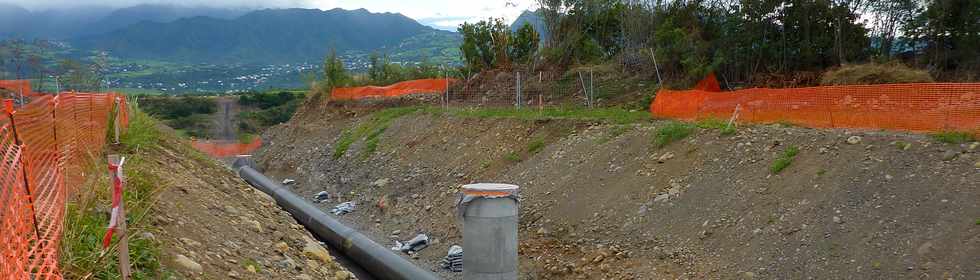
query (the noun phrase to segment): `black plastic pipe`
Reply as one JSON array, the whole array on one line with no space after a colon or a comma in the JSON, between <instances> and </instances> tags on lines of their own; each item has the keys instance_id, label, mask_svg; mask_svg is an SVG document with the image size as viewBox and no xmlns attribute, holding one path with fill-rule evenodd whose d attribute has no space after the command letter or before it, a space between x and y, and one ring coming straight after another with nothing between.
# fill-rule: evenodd
<instances>
[{"instance_id":1,"label":"black plastic pipe","mask_svg":"<svg viewBox=\"0 0 980 280\"><path fill-rule=\"evenodd\" d=\"M439 279L433 274L416 266L407 260L397 255L393 251L378 244L364 235L332 218L312 204L301 197L294 194L280 184L272 180L245 164L236 161L233 168L237 169L240 176L250 184L265 193L273 197L280 206L290 213L298 221L309 229L320 238L339 250L378 279L393 280L435 280Z\"/></svg>"}]
</instances>

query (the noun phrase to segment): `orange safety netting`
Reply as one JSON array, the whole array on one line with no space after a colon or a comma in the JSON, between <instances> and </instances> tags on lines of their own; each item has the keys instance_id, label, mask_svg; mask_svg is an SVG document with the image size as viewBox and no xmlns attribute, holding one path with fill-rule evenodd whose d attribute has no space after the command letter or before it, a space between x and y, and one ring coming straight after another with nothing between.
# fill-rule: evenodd
<instances>
[{"instance_id":1,"label":"orange safety netting","mask_svg":"<svg viewBox=\"0 0 980 280\"><path fill-rule=\"evenodd\" d=\"M758 88L725 92L698 90L677 91L671 90L660 90L651 105L651 113L655 117L695 120L711 118L728 119L737 112L736 121L744 123L763 123L786 122L815 128L859 128L899 130L921 132L957 131L971 133L980 137L980 83L929 83L922 84L856 85L782 89L768 89Z\"/></svg>"},{"instance_id":2,"label":"orange safety netting","mask_svg":"<svg viewBox=\"0 0 980 280\"><path fill-rule=\"evenodd\" d=\"M192 146L196 149L215 158L233 157L235 156L249 154L261 147L262 143L261 138L255 137L251 143L243 143L223 141L196 140L192 141Z\"/></svg>"},{"instance_id":3,"label":"orange safety netting","mask_svg":"<svg viewBox=\"0 0 980 280\"><path fill-rule=\"evenodd\" d=\"M85 180L84 163L101 154L106 140L107 130L112 112L117 112L116 119L121 128L128 124L124 96L113 94L64 93L59 95L44 95L36 98L30 103L15 109L12 102L5 100L5 113L0 118L0 195L0 279L62 279L59 267L59 249L67 199Z\"/></svg>"},{"instance_id":4,"label":"orange safety netting","mask_svg":"<svg viewBox=\"0 0 980 280\"><path fill-rule=\"evenodd\" d=\"M406 81L383 87L373 86L338 88L333 89L330 98L333 100L352 100L370 98L397 97L414 94L438 94L446 92L449 84L456 81L455 79L421 79L417 80Z\"/></svg>"},{"instance_id":5,"label":"orange safety netting","mask_svg":"<svg viewBox=\"0 0 980 280\"><path fill-rule=\"evenodd\" d=\"M42 95L39 93L33 92L29 80L0 80L0 88L6 89L16 93L21 94L26 97L36 97Z\"/></svg>"}]
</instances>

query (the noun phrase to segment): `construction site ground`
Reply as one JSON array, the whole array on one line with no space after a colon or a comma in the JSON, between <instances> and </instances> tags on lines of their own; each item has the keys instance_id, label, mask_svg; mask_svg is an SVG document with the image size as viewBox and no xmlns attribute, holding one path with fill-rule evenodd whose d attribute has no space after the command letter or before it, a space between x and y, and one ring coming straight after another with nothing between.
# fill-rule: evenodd
<instances>
[{"instance_id":1,"label":"construction site ground","mask_svg":"<svg viewBox=\"0 0 980 280\"><path fill-rule=\"evenodd\" d=\"M822 130L782 125L741 125L733 135L722 135L717 129L697 129L691 136L659 148L652 143L655 135L668 121L643 121L626 124L584 120L466 117L423 110L396 118L378 135L375 143L358 138L338 157L333 156L344 133L374 119L377 108L344 107L318 103L301 109L290 122L272 128L263 135L266 146L255 155L261 169L272 178L297 180L288 186L296 193L312 200L314 194L327 190L332 198L319 204L325 212L340 202L356 201L356 210L338 218L386 245L424 233L432 239L431 245L409 259L452 280L461 276L438 269L437 264L451 245L463 243L454 205L461 185L479 182L513 183L521 187L519 246L521 279L980 279L980 143L945 144L922 134L880 131ZM800 149L790 165L777 174L770 170L773 163L791 146ZM247 192L243 186L235 185L234 192Z\"/></svg>"}]
</instances>

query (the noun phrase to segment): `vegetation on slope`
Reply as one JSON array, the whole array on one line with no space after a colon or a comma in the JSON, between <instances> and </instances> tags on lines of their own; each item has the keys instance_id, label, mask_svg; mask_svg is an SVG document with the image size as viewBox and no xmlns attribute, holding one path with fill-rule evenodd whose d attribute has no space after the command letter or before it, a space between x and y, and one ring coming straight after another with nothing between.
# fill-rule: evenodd
<instances>
[{"instance_id":1,"label":"vegetation on slope","mask_svg":"<svg viewBox=\"0 0 980 280\"><path fill-rule=\"evenodd\" d=\"M111 246L108 251L103 251L101 242L109 221L108 210L111 204L110 183L105 171L106 162L102 158L94 161L88 168L90 174L99 174L99 176L87 176L88 180L80 186L76 196L69 199L61 244L61 262L65 279L120 279L116 250L119 234L115 235ZM174 274L160 266L161 251L159 243L148 235L142 234L151 228L147 218L159 190L158 186L159 178L146 170L145 158L139 156L140 152L155 148L160 137L156 122L145 113L135 110L131 114L130 126L120 138L121 145L116 151L127 158L123 168L126 181L124 200L126 209L129 235L129 249L132 272L132 279L169 279Z\"/></svg>"},{"instance_id":2,"label":"vegetation on slope","mask_svg":"<svg viewBox=\"0 0 980 280\"><path fill-rule=\"evenodd\" d=\"M821 85L856 85L879 84L914 83L921 83L934 82L934 80L927 71L914 69L900 63L892 62L893 63L880 64L874 63L851 65L845 65L839 68L824 73L820 81Z\"/></svg>"},{"instance_id":3,"label":"vegetation on slope","mask_svg":"<svg viewBox=\"0 0 980 280\"><path fill-rule=\"evenodd\" d=\"M252 134L257 133L271 126L286 122L290 119L297 109L302 100L305 93L296 93L284 91L276 92L250 92L240 95L238 102L241 106L252 109L241 112L240 115L239 130L247 134Z\"/></svg>"},{"instance_id":4,"label":"vegetation on slope","mask_svg":"<svg viewBox=\"0 0 980 280\"><path fill-rule=\"evenodd\" d=\"M139 99L141 107L149 114L162 120L166 125L183 132L190 136L197 137L206 138L210 136L211 121L210 114L217 112L217 105L213 98L205 97L190 96L168 97L158 97L144 96Z\"/></svg>"}]
</instances>

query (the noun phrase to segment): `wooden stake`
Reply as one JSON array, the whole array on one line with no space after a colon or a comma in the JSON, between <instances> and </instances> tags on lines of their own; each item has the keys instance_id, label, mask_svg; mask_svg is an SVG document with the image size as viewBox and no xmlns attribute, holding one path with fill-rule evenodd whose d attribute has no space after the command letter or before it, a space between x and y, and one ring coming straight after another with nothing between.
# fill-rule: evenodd
<instances>
[{"instance_id":1,"label":"wooden stake","mask_svg":"<svg viewBox=\"0 0 980 280\"><path fill-rule=\"evenodd\" d=\"M125 209L125 200L120 198L119 209L118 224L116 229L119 235L118 251L119 269L122 280L129 280L131 275L131 270L128 252L128 236ZM122 158L118 155L107 155L108 163L120 167L116 169L115 174L111 174L110 178L114 178L118 176L120 181L123 182L122 164L124 164L124 158ZM110 182L110 184L114 184L114 182Z\"/></svg>"}]
</instances>

